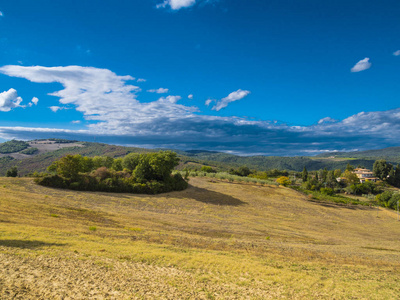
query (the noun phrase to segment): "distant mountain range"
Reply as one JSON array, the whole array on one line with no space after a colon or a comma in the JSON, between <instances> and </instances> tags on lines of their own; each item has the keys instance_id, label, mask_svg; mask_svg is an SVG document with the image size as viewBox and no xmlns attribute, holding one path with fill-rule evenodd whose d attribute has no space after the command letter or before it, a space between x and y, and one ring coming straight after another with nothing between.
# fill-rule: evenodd
<instances>
[{"instance_id":1,"label":"distant mountain range","mask_svg":"<svg viewBox=\"0 0 400 300\"><path fill-rule=\"evenodd\" d=\"M345 157L360 158L394 158L399 159L400 155L400 147L389 147L387 148L375 150L360 151L348 152L333 152L321 154L316 157L332 157L341 158Z\"/></svg>"},{"instance_id":2,"label":"distant mountain range","mask_svg":"<svg viewBox=\"0 0 400 300\"><path fill-rule=\"evenodd\" d=\"M386 149L352 152L340 152L326 153L311 157L304 157L251 156L247 157L213 151L197 150L172 150L179 154L181 161L178 169L191 168L199 168L203 165L207 165L212 166L220 170L226 170L243 166L262 171L276 169L294 171L301 171L305 165L308 170L316 170L325 168L330 169L344 169L348 163L355 166L362 166L371 169L376 159L385 159L394 164L400 163L400 147L391 147ZM149 149L119 146L99 143L82 142L53 139L47 140L37 140L33 141L12 143L8 142L0 144L0 175L4 176L7 170L13 166L17 166L20 174L23 175L36 171L40 172L45 170L52 162L67 154L80 154L86 156L102 156L121 157L132 152L143 153L157 151L160 149Z\"/></svg>"}]
</instances>

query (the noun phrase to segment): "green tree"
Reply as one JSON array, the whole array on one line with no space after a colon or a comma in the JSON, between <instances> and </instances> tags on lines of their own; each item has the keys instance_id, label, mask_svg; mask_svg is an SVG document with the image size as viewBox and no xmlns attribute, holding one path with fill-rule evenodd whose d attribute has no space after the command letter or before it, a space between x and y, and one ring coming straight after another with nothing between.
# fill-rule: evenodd
<instances>
[{"instance_id":1,"label":"green tree","mask_svg":"<svg viewBox=\"0 0 400 300\"><path fill-rule=\"evenodd\" d=\"M360 183L360 181L356 174L351 171L347 170L343 173L342 177L343 177L346 181L349 185L356 184Z\"/></svg>"},{"instance_id":2,"label":"green tree","mask_svg":"<svg viewBox=\"0 0 400 300\"><path fill-rule=\"evenodd\" d=\"M334 172L335 171L328 171L326 178L326 182L325 180L327 186L331 188L337 187L338 183L335 177Z\"/></svg>"},{"instance_id":3,"label":"green tree","mask_svg":"<svg viewBox=\"0 0 400 300\"><path fill-rule=\"evenodd\" d=\"M347 163L346 170L347 171L354 171L354 166L350 165L350 163Z\"/></svg>"},{"instance_id":4,"label":"green tree","mask_svg":"<svg viewBox=\"0 0 400 300\"><path fill-rule=\"evenodd\" d=\"M122 164L123 168L127 169L132 172L136 168L139 163L140 158L140 154L136 153L130 153L123 158Z\"/></svg>"},{"instance_id":5,"label":"green tree","mask_svg":"<svg viewBox=\"0 0 400 300\"><path fill-rule=\"evenodd\" d=\"M305 182L308 180L308 172L306 168L306 166L304 166L302 173L302 181Z\"/></svg>"},{"instance_id":6,"label":"green tree","mask_svg":"<svg viewBox=\"0 0 400 300\"><path fill-rule=\"evenodd\" d=\"M335 178L336 178L340 177L342 173L341 169L336 169L335 171L334 169L334 174Z\"/></svg>"},{"instance_id":7,"label":"green tree","mask_svg":"<svg viewBox=\"0 0 400 300\"><path fill-rule=\"evenodd\" d=\"M385 161L387 160L378 160L374 162L373 167L373 171L376 177L380 178L382 180L386 180L392 167L393 166Z\"/></svg>"},{"instance_id":8,"label":"green tree","mask_svg":"<svg viewBox=\"0 0 400 300\"><path fill-rule=\"evenodd\" d=\"M118 159L114 159L112 166L112 169L116 171L122 171L123 169L123 159L121 158L116 158Z\"/></svg>"},{"instance_id":9,"label":"green tree","mask_svg":"<svg viewBox=\"0 0 400 300\"><path fill-rule=\"evenodd\" d=\"M81 155L68 155L63 157L58 161L54 162L48 169L49 171L53 171L55 170L57 174L63 177L75 180L78 178L79 173L84 171L84 166L82 163L83 159Z\"/></svg>"}]
</instances>

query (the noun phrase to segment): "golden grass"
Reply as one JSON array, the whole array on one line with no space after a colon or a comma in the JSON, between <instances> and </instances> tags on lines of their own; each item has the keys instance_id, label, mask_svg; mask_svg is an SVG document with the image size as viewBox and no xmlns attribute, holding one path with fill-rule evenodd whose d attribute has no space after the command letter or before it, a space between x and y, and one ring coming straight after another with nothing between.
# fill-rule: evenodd
<instances>
[{"instance_id":1,"label":"golden grass","mask_svg":"<svg viewBox=\"0 0 400 300\"><path fill-rule=\"evenodd\" d=\"M98 298L133 299L274 299L278 298L307 299L394 299L400 298L400 242L400 224L394 211L357 206L346 206L329 203L313 202L299 193L283 187L232 183L217 181L211 182L206 178L191 178L189 189L155 196L82 192L52 189L35 185L31 179L0 178L0 267L5 271L0 273L0 298L54 298L62 295L76 299Z\"/></svg>"}]
</instances>

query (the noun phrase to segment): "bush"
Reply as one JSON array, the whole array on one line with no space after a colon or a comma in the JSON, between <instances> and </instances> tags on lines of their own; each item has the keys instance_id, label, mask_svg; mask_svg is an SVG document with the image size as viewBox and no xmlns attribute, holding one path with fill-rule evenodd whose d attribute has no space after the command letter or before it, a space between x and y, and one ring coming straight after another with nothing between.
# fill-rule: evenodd
<instances>
[{"instance_id":1,"label":"bush","mask_svg":"<svg viewBox=\"0 0 400 300\"><path fill-rule=\"evenodd\" d=\"M201 172L212 173L216 173L216 169L215 171L211 166L202 166L200 170Z\"/></svg>"},{"instance_id":2,"label":"bush","mask_svg":"<svg viewBox=\"0 0 400 300\"><path fill-rule=\"evenodd\" d=\"M278 183L283 186L287 186L291 184L291 182L287 176L283 176L279 177L276 181Z\"/></svg>"},{"instance_id":3,"label":"bush","mask_svg":"<svg viewBox=\"0 0 400 300\"><path fill-rule=\"evenodd\" d=\"M327 195L331 196L334 195L334 190L330 188L321 188L320 190L321 194Z\"/></svg>"},{"instance_id":4,"label":"bush","mask_svg":"<svg viewBox=\"0 0 400 300\"><path fill-rule=\"evenodd\" d=\"M6 177L17 177L18 175L18 171L17 167L12 167L11 169L7 170L6 175Z\"/></svg>"}]
</instances>

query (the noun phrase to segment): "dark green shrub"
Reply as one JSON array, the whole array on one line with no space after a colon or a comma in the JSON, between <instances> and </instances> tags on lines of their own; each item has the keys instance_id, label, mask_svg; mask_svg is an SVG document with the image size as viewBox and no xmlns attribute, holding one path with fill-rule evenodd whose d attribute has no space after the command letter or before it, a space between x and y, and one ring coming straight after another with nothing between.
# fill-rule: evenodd
<instances>
[{"instance_id":1,"label":"dark green shrub","mask_svg":"<svg viewBox=\"0 0 400 300\"><path fill-rule=\"evenodd\" d=\"M18 175L18 171L17 167L12 167L11 169L7 170L6 175L6 177L17 177Z\"/></svg>"}]
</instances>

